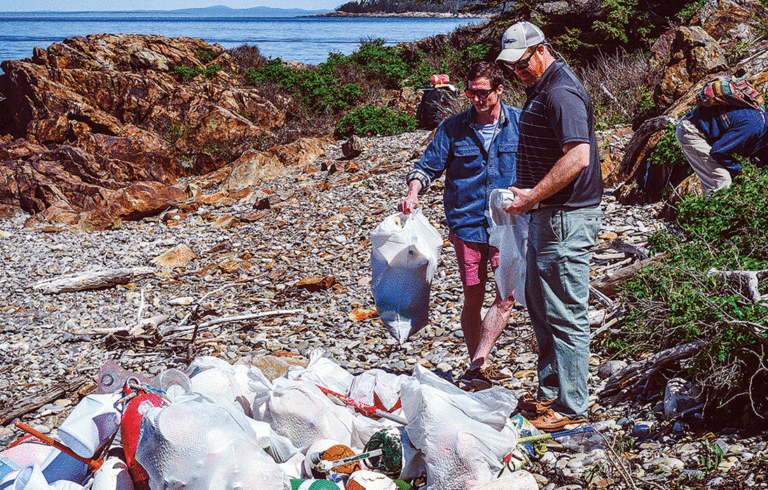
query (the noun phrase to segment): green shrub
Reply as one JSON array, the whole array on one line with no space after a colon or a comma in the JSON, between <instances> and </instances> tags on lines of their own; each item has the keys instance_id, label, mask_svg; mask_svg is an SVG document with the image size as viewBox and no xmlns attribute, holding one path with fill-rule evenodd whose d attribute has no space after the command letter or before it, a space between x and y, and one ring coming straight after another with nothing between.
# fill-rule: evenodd
<instances>
[{"instance_id":1,"label":"green shrub","mask_svg":"<svg viewBox=\"0 0 768 490\"><path fill-rule=\"evenodd\" d=\"M394 111L385 107L378 108L372 105L369 104L355 109L341 118L336 127L336 134L342 137L348 137L354 135L362 136L379 135L394 135L413 130L416 128L417 124L416 120L402 111Z\"/></svg>"},{"instance_id":2,"label":"green shrub","mask_svg":"<svg viewBox=\"0 0 768 490\"><path fill-rule=\"evenodd\" d=\"M689 21L699 9L700 9L706 4L708 0L697 0L689 4L679 11L677 15L683 22Z\"/></svg>"},{"instance_id":3,"label":"green shrub","mask_svg":"<svg viewBox=\"0 0 768 490\"><path fill-rule=\"evenodd\" d=\"M170 144L174 144L181 139L185 138L187 136L191 133L191 128L184 128L183 126L173 125L167 126L166 138Z\"/></svg>"},{"instance_id":4,"label":"green shrub","mask_svg":"<svg viewBox=\"0 0 768 490\"><path fill-rule=\"evenodd\" d=\"M180 65L175 66L173 70L174 74L178 75L183 81L188 81L193 79L200 75L203 75L207 78L214 78L217 72L223 69L221 66L214 64L204 69L198 66L191 67Z\"/></svg>"},{"instance_id":5,"label":"green shrub","mask_svg":"<svg viewBox=\"0 0 768 490\"><path fill-rule=\"evenodd\" d=\"M647 12L643 12L638 9L638 0L607 0L601 3L602 14L599 19L594 22L592 26L596 34L602 34L608 39L612 39L617 41L624 45L629 44L631 38L640 39L647 37L651 32L651 28L649 16Z\"/></svg>"},{"instance_id":6,"label":"green shrub","mask_svg":"<svg viewBox=\"0 0 768 490\"><path fill-rule=\"evenodd\" d=\"M768 270L768 177L768 173L746 165L744 175L735 178L732 186L703 197L688 197L680 203L675 232L665 231L656 233L649 241L653 252L667 252L665 260L636 274L625 286L624 296L626 308L620 331L609 338L605 345L610 350L623 350L627 352L654 352L696 339L707 340L707 346L679 369L689 377L693 377L710 390L711 399L721 404L728 400L751 400L753 411L768 409L765 387L768 382L768 353L764 348L768 341L768 307L765 302L753 302L736 280L723 281L708 273L709 269L726 270ZM768 284L764 280L760 285L760 294L768 292Z\"/></svg>"},{"instance_id":7,"label":"green shrub","mask_svg":"<svg viewBox=\"0 0 768 490\"><path fill-rule=\"evenodd\" d=\"M199 59L205 64L209 63L211 61L216 58L216 52L213 50L201 48L197 48L196 53Z\"/></svg>"},{"instance_id":8,"label":"green shrub","mask_svg":"<svg viewBox=\"0 0 768 490\"><path fill-rule=\"evenodd\" d=\"M248 69L245 74L251 84L272 83L281 87L289 94L297 98L299 102L317 112L321 113L329 110L336 112L347 110L354 106L362 96L362 92L358 84L350 83L345 83L320 69L301 69L284 66L281 60L277 58L268 62L264 67L257 69Z\"/></svg>"},{"instance_id":9,"label":"green shrub","mask_svg":"<svg viewBox=\"0 0 768 490\"><path fill-rule=\"evenodd\" d=\"M343 61L358 67L367 79L375 78L383 87L394 89L403 86L425 86L428 82L431 74L435 73L435 68L426 62L426 54L421 50L410 50L400 46L390 47L384 46L384 39L374 39L361 44L359 50L352 53Z\"/></svg>"},{"instance_id":10,"label":"green shrub","mask_svg":"<svg viewBox=\"0 0 768 490\"><path fill-rule=\"evenodd\" d=\"M178 65L173 68L173 73L180 77L182 81L188 81L193 79L202 73L202 68L195 66L196 67L191 67L180 65Z\"/></svg>"},{"instance_id":11,"label":"green shrub","mask_svg":"<svg viewBox=\"0 0 768 490\"><path fill-rule=\"evenodd\" d=\"M675 137L676 127L674 124L669 124L663 131L663 135L654 148L648 157L648 163L656 165L679 166L687 166L688 163Z\"/></svg>"}]
</instances>

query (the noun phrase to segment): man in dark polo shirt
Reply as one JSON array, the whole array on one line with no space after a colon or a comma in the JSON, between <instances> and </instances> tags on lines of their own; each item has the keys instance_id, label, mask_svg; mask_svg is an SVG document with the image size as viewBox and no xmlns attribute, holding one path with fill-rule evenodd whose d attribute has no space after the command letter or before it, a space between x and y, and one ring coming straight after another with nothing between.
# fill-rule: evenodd
<instances>
[{"instance_id":1,"label":"man in dark polo shirt","mask_svg":"<svg viewBox=\"0 0 768 490\"><path fill-rule=\"evenodd\" d=\"M515 194L514 202L505 209L512 214L531 213L527 258L526 301L539 346L538 371L539 385L537 395L521 399L519 408L536 413L531 423L541 430L556 431L568 424L585 421L588 407L589 320L587 311L589 295L589 249L594 245L601 220L600 205L603 189L592 104L586 91L565 62L546 42L542 30L528 22L519 22L504 32L501 52L496 61L518 77L526 87L527 99L520 117L520 137L518 149L517 182L511 189Z\"/></svg>"}]
</instances>

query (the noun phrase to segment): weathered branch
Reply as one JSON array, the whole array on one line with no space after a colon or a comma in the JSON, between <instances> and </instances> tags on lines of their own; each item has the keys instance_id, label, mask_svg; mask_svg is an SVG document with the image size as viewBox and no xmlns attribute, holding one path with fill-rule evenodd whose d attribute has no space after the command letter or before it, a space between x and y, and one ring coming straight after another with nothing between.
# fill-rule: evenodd
<instances>
[{"instance_id":1,"label":"weathered branch","mask_svg":"<svg viewBox=\"0 0 768 490\"><path fill-rule=\"evenodd\" d=\"M163 336L172 331L180 330L184 330L183 327L192 315L196 313L202 303L210 296L229 288L238 285L234 283L229 283L213 291L207 293L197 300L192 310L175 325L170 325L158 331L161 336ZM194 326L186 330L194 329Z\"/></svg>"},{"instance_id":2,"label":"weathered branch","mask_svg":"<svg viewBox=\"0 0 768 490\"><path fill-rule=\"evenodd\" d=\"M63 276L53 279L41 281L32 285L32 288L45 294L57 294L57 293L99 289L110 287L120 284L125 284L140 277L154 273L155 269L151 267L135 267L133 268L125 268L86 272L77 274L72 274Z\"/></svg>"},{"instance_id":3,"label":"weathered branch","mask_svg":"<svg viewBox=\"0 0 768 490\"><path fill-rule=\"evenodd\" d=\"M0 413L0 426L4 426L15 419L35 410L47 404L64 397L70 393L80 390L90 380L86 377L82 376L53 386L47 390L14 403L14 407L9 411L4 413Z\"/></svg>"},{"instance_id":4,"label":"weathered branch","mask_svg":"<svg viewBox=\"0 0 768 490\"><path fill-rule=\"evenodd\" d=\"M206 328L208 329L219 324L246 321L270 316L285 315L295 315L305 312L301 309L297 309L293 310L278 310L242 315L223 317L207 321L196 326L190 325L180 329L177 329L170 337L176 338L191 331L195 331Z\"/></svg>"},{"instance_id":5,"label":"weathered branch","mask_svg":"<svg viewBox=\"0 0 768 490\"><path fill-rule=\"evenodd\" d=\"M761 301L762 298L759 292L759 280L768 277L768 270L752 271L723 271L712 268L707 272L707 277L715 276L719 279L724 280L736 279L738 285L747 290L745 296L754 302Z\"/></svg>"},{"instance_id":6,"label":"weathered branch","mask_svg":"<svg viewBox=\"0 0 768 490\"><path fill-rule=\"evenodd\" d=\"M702 340L698 340L693 342L677 346L663 351L641 361L629 365L611 377L600 395L602 397L609 397L615 395L619 399L636 390L644 389L650 379L663 364L690 357L702 349L708 343Z\"/></svg>"},{"instance_id":7,"label":"weathered branch","mask_svg":"<svg viewBox=\"0 0 768 490\"><path fill-rule=\"evenodd\" d=\"M603 277L597 280L590 282L590 286L600 292L609 297L614 296L621 285L632 277L638 271L648 266L653 265L662 260L667 254L660 254L651 258L637 262L613 272L609 272Z\"/></svg>"},{"instance_id":8,"label":"weathered branch","mask_svg":"<svg viewBox=\"0 0 768 490\"><path fill-rule=\"evenodd\" d=\"M664 129L670 124L677 124L678 120L671 116L663 115L645 121L633 135L625 150L624 156L618 170L617 182L627 182L636 172L640 163L645 160L649 151L646 147L647 142L651 136Z\"/></svg>"}]
</instances>

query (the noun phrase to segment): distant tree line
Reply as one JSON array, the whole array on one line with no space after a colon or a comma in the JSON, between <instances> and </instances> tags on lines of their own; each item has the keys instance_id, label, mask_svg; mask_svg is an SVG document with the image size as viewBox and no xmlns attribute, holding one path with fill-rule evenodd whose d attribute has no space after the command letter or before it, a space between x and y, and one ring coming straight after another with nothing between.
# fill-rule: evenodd
<instances>
[{"instance_id":1,"label":"distant tree line","mask_svg":"<svg viewBox=\"0 0 768 490\"><path fill-rule=\"evenodd\" d=\"M359 0L348 2L340 6L337 11L352 13L389 13L422 12L452 13L483 10L499 10L507 2L493 1L441 0Z\"/></svg>"}]
</instances>

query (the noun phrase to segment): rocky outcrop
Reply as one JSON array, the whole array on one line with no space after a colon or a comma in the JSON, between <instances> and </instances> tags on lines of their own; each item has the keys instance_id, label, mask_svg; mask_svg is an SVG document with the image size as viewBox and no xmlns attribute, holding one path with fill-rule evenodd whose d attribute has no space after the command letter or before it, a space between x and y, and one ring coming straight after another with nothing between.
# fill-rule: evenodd
<instances>
[{"instance_id":1,"label":"rocky outcrop","mask_svg":"<svg viewBox=\"0 0 768 490\"><path fill-rule=\"evenodd\" d=\"M727 69L727 61L725 57L725 53L716 40L700 27L680 27L667 32L654 44L652 51L655 63L659 65L664 74L662 79L655 89L654 101L658 109L663 110L667 108L675 101L684 95L693 84L704 76Z\"/></svg>"},{"instance_id":2,"label":"rocky outcrop","mask_svg":"<svg viewBox=\"0 0 768 490\"><path fill-rule=\"evenodd\" d=\"M761 35L760 20L768 16L768 8L753 0L742 0L737 3L726 0L709 1L694 17L689 25L675 28L662 35L652 48L654 68L662 74L653 96L659 116L647 121L634 134L624 154L616 180L623 183L619 190L619 198L624 205L659 201L665 188L672 187L678 197L692 191L694 179L687 179L686 169L659 165L648 166L647 159L669 124L674 124L691 110L695 102L695 96L707 81L716 76L729 74L744 76L763 94L768 87L768 43Z\"/></svg>"},{"instance_id":3,"label":"rocky outcrop","mask_svg":"<svg viewBox=\"0 0 768 490\"><path fill-rule=\"evenodd\" d=\"M184 199L184 191L176 187L179 178L216 171L240 159L245 152L254 153L255 143L267 140L284 124L284 114L254 89L243 84L228 53L219 45L211 45L198 39L140 35L103 35L70 38L47 49L35 48L32 59L3 61L0 91L7 97L0 102L0 167L0 178L5 185L0 190L0 207L16 207L36 217L31 221L50 220L93 228L114 226L124 219L132 219L157 212ZM290 147L271 150L270 155L285 154L279 161L300 166L320 151Z\"/></svg>"}]
</instances>

